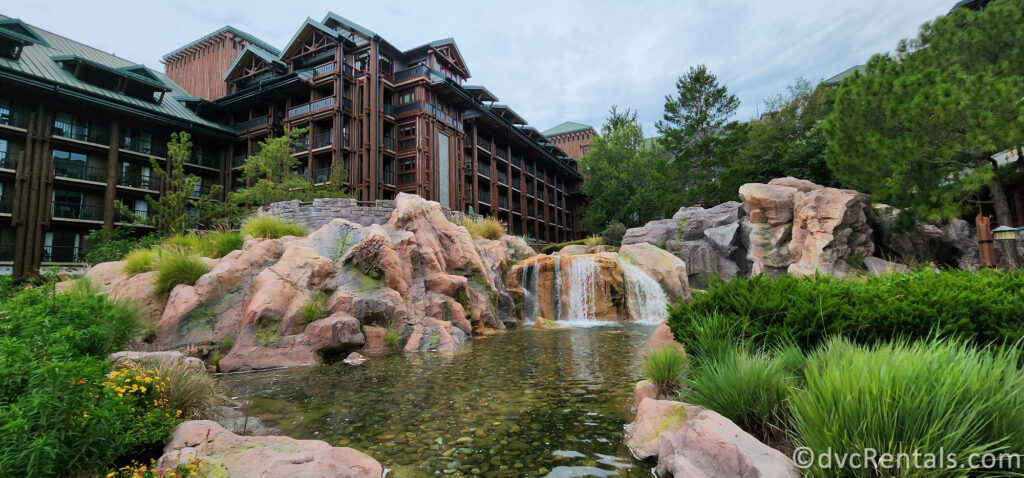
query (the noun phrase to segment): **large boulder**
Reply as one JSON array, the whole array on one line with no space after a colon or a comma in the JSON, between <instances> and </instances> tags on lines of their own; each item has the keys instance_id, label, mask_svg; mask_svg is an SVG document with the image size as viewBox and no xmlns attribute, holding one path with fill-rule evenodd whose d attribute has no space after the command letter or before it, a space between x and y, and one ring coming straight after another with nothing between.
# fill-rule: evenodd
<instances>
[{"instance_id":1,"label":"large boulder","mask_svg":"<svg viewBox=\"0 0 1024 478\"><path fill-rule=\"evenodd\" d=\"M690 292L687 271L687 264L676 256L662 249L648 243L635 244L623 245L619 251L620 258L627 260L639 267L658 282L671 300L689 302Z\"/></svg>"},{"instance_id":2,"label":"large boulder","mask_svg":"<svg viewBox=\"0 0 1024 478\"><path fill-rule=\"evenodd\" d=\"M189 463L189 458L200 459L204 464L204 474L209 476L254 477L325 477L350 478L380 478L383 474L383 466L371 457L354 449L345 447L333 447L325 442L316 440L299 440L282 436L241 436L227 430L213 420L185 421L176 427L156 466L162 468L171 468Z\"/></svg>"},{"instance_id":3,"label":"large boulder","mask_svg":"<svg viewBox=\"0 0 1024 478\"><path fill-rule=\"evenodd\" d=\"M895 225L901 210L884 204L876 204L868 217L869 222L874 231L874 240L884 257L898 258L905 263L916 263L933 261L941 265L947 265L965 269L977 269L980 265L977 238L969 223L961 219L954 219L946 223L937 223L920 222L908 230L899 230Z\"/></svg>"},{"instance_id":4,"label":"large boulder","mask_svg":"<svg viewBox=\"0 0 1024 478\"><path fill-rule=\"evenodd\" d=\"M788 244L792 238L792 223L794 215L794 204L798 196L803 194L797 189L788 186L753 183L748 183L740 187L739 191L746 217L742 222L742 239L747 251L747 258L751 264L751 274L765 274L776 276L785 273L792 261Z\"/></svg>"},{"instance_id":5,"label":"large boulder","mask_svg":"<svg viewBox=\"0 0 1024 478\"><path fill-rule=\"evenodd\" d=\"M870 206L870 197L855 191L818 187L795 196L792 238L788 248L793 263L787 268L790 274L804 276L824 273L842 277L855 271L847 259L854 257L870 257L874 251L871 228L867 223L866 211Z\"/></svg>"},{"instance_id":6,"label":"large boulder","mask_svg":"<svg viewBox=\"0 0 1024 478\"><path fill-rule=\"evenodd\" d=\"M643 459L657 456L657 472L659 476L715 478L715 477L770 478L800 477L792 462L782 453L762 443L716 412L682 402L656 399L642 395L637 406L636 418L627 428L626 444L636 457Z\"/></svg>"}]
</instances>

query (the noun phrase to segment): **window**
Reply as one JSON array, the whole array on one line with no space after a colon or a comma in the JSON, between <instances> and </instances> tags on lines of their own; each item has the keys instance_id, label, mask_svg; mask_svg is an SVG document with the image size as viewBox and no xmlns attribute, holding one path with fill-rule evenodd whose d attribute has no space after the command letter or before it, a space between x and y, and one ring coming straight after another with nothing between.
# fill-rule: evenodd
<instances>
[{"instance_id":1,"label":"window","mask_svg":"<svg viewBox=\"0 0 1024 478\"><path fill-rule=\"evenodd\" d=\"M7 167L7 157L9 148L8 141L4 139L0 139L0 167Z\"/></svg>"},{"instance_id":2,"label":"window","mask_svg":"<svg viewBox=\"0 0 1024 478\"><path fill-rule=\"evenodd\" d=\"M400 126L398 133L399 138L405 138L414 137L416 134L416 129L414 125L409 125L407 126Z\"/></svg>"},{"instance_id":3,"label":"window","mask_svg":"<svg viewBox=\"0 0 1024 478\"><path fill-rule=\"evenodd\" d=\"M415 90L408 90L399 93L398 98L398 105L404 105L410 103L416 100Z\"/></svg>"},{"instance_id":4,"label":"window","mask_svg":"<svg viewBox=\"0 0 1024 478\"><path fill-rule=\"evenodd\" d=\"M368 52L364 52L356 55L355 66L356 71L364 72L368 70L369 66L369 56Z\"/></svg>"}]
</instances>

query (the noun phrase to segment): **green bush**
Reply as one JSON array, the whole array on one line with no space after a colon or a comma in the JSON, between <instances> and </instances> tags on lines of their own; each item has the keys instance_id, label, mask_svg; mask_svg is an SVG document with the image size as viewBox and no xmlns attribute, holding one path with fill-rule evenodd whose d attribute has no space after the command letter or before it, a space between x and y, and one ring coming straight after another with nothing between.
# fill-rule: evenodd
<instances>
[{"instance_id":1,"label":"green bush","mask_svg":"<svg viewBox=\"0 0 1024 478\"><path fill-rule=\"evenodd\" d=\"M164 250L157 263L154 281L154 292L159 295L166 295L177 285L182 284L193 285L200 276L209 272L210 268L201 258L188 252L172 250Z\"/></svg>"},{"instance_id":2,"label":"green bush","mask_svg":"<svg viewBox=\"0 0 1024 478\"><path fill-rule=\"evenodd\" d=\"M626 226L618 222L610 222L601 233L601 235L604 244L616 247L619 247L627 229Z\"/></svg>"},{"instance_id":3,"label":"green bush","mask_svg":"<svg viewBox=\"0 0 1024 478\"><path fill-rule=\"evenodd\" d=\"M400 339L400 337L398 333L392 330L387 330L384 336L384 344L390 348L394 348L398 346Z\"/></svg>"},{"instance_id":4,"label":"green bush","mask_svg":"<svg viewBox=\"0 0 1024 478\"><path fill-rule=\"evenodd\" d=\"M101 229L91 231L85 238L89 245L84 258L85 262L92 264L122 260L131 251L142 248L149 248L161 242L161 237L154 232L141 237L132 237L132 229L122 228L117 228L108 233Z\"/></svg>"},{"instance_id":5,"label":"green bush","mask_svg":"<svg viewBox=\"0 0 1024 478\"><path fill-rule=\"evenodd\" d=\"M896 337L925 338L933 335L961 337L981 344L1019 341L1024 335L1024 276L1024 271L1005 273L993 270L983 270L977 273L966 271L948 271L938 274L929 271L845 280L825 276L806 278L783 276L775 279L760 276L710 284L707 293L695 294L689 304L680 304L670 309L669 324L677 338L691 351L702 319L717 312L735 331L735 335L762 344L772 344L789 339L804 350L813 349L827 337L839 335L859 343L876 343Z\"/></svg>"},{"instance_id":6,"label":"green bush","mask_svg":"<svg viewBox=\"0 0 1024 478\"><path fill-rule=\"evenodd\" d=\"M167 237L160 245L165 248L176 249L186 251L197 254L203 254L205 247L202 236L196 232L190 231L191 232L178 233Z\"/></svg>"},{"instance_id":7,"label":"green bush","mask_svg":"<svg viewBox=\"0 0 1024 478\"><path fill-rule=\"evenodd\" d=\"M243 236L240 232L223 230L210 232L204 236L204 249L203 254L212 258L220 258L235 250L242 249L244 242Z\"/></svg>"},{"instance_id":8,"label":"green bush","mask_svg":"<svg viewBox=\"0 0 1024 478\"><path fill-rule=\"evenodd\" d=\"M964 340L933 340L859 346L845 340L835 339L808 358L806 369L806 387L792 395L792 408L798 445L840 454L872 449L880 453L954 453L962 463L970 453L1015 452L1024 449L1024 376L1019 364L1023 358L1019 347L980 348ZM871 470L870 476L966 476L962 470L909 469ZM850 470L812 469L816 476L851 476ZM869 476L868 469L861 476Z\"/></svg>"},{"instance_id":9,"label":"green bush","mask_svg":"<svg viewBox=\"0 0 1024 478\"><path fill-rule=\"evenodd\" d=\"M687 358L685 353L673 347L662 347L650 351L644 361L643 366L645 377L655 385L662 396L672 396L677 394L681 391L687 369Z\"/></svg>"},{"instance_id":10,"label":"green bush","mask_svg":"<svg viewBox=\"0 0 1024 478\"><path fill-rule=\"evenodd\" d=\"M157 260L157 254L155 250L151 249L135 249L123 257L125 262L122 268L124 273L131 275L152 271L155 267Z\"/></svg>"},{"instance_id":11,"label":"green bush","mask_svg":"<svg viewBox=\"0 0 1024 478\"><path fill-rule=\"evenodd\" d=\"M304 236L307 232L305 227L299 224L293 223L272 215L260 214L251 217L246 221L242 228L242 233L246 235L250 235L256 238L262 238L275 239L286 236Z\"/></svg>"},{"instance_id":12,"label":"green bush","mask_svg":"<svg viewBox=\"0 0 1024 478\"><path fill-rule=\"evenodd\" d=\"M328 294L321 290L316 290L309 301L301 308L301 316L303 323L307 325L315 321L328 317L330 313L327 307L327 303L329 298Z\"/></svg>"}]
</instances>

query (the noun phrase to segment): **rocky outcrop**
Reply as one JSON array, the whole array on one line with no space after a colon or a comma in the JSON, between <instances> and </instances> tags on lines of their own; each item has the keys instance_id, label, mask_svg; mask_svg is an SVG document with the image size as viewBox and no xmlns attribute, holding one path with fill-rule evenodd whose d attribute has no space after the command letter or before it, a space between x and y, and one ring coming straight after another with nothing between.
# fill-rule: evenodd
<instances>
[{"instance_id":1,"label":"rocky outcrop","mask_svg":"<svg viewBox=\"0 0 1024 478\"><path fill-rule=\"evenodd\" d=\"M203 472L205 476L286 477L297 477L380 478L383 474L383 466L368 455L347 447L334 447L322 441L314 440L298 440L282 436L241 436L227 430L214 421L197 421L187 421L177 426L156 465L160 468L172 468L180 464L188 464L190 458L200 459L204 464Z\"/></svg>"},{"instance_id":2,"label":"rocky outcrop","mask_svg":"<svg viewBox=\"0 0 1024 478\"><path fill-rule=\"evenodd\" d=\"M648 353L656 349L667 347L674 348L685 354L685 349L684 345L676 341L671 329L668 324L663 322L657 326L641 349L640 354L642 357L646 357Z\"/></svg>"},{"instance_id":3,"label":"rocky outcrop","mask_svg":"<svg viewBox=\"0 0 1024 478\"><path fill-rule=\"evenodd\" d=\"M961 219L953 219L946 224L932 223L920 223L912 231L900 230L896 225L900 210L884 204L876 204L871 212L874 231L874 241L884 256L897 257L908 263L934 261L939 264L953 265L962 269L974 269L980 267L977 238L969 223Z\"/></svg>"},{"instance_id":4,"label":"rocky outcrop","mask_svg":"<svg viewBox=\"0 0 1024 478\"><path fill-rule=\"evenodd\" d=\"M539 316L554 320L567 320L562 316L567 310L568 305L578 300L579 296L586 295L589 301L585 313L594 320L630 320L623 300L624 288L623 284L624 278L616 253L601 253L603 254L564 255L539 255L516 264L510 271L508 287L515 292L516 297L521 301L523 297L521 280L524 268L534 268L537 279L536 298ZM569 283L571 273L578 277L587 276L588 291L574 290L559 285ZM574 299L570 294L579 294Z\"/></svg>"},{"instance_id":5,"label":"rocky outcrop","mask_svg":"<svg viewBox=\"0 0 1024 478\"><path fill-rule=\"evenodd\" d=\"M618 252L620 257L640 267L646 273L659 283L671 300L689 302L690 294L687 270L687 264L676 256L649 243L633 244L623 245Z\"/></svg>"},{"instance_id":6,"label":"rocky outcrop","mask_svg":"<svg viewBox=\"0 0 1024 478\"><path fill-rule=\"evenodd\" d=\"M841 277L854 272L850 259L856 257L870 257L874 251L874 245L871 239L872 229L867 223L866 211L870 209L870 196L851 190L819 187L802 192L795 198L792 240L789 245L790 253L793 262L788 268L789 273L795 275L812 275L819 272Z\"/></svg>"},{"instance_id":7,"label":"rocky outcrop","mask_svg":"<svg viewBox=\"0 0 1024 478\"><path fill-rule=\"evenodd\" d=\"M120 351L110 355L108 359L115 365L133 363L147 363L167 361L181 361L190 367L205 371L206 367L205 363L201 360L195 357L186 356L180 352L176 351L158 351L154 352L132 351Z\"/></svg>"},{"instance_id":8,"label":"rocky outcrop","mask_svg":"<svg viewBox=\"0 0 1024 478\"><path fill-rule=\"evenodd\" d=\"M626 444L638 458L657 457L657 476L696 477L741 477L745 478L794 477L800 476L792 462L782 453L762 443L716 412L680 402L641 397L638 406L636 418L627 428Z\"/></svg>"},{"instance_id":9,"label":"rocky outcrop","mask_svg":"<svg viewBox=\"0 0 1024 478\"><path fill-rule=\"evenodd\" d=\"M513 300L505 288L506 276L514 262L536 255L521 238L507 236L497 240L473 239L465 228L448 220L439 204L413 195L399 194L388 222L366 226L335 218L307 236L246 241L242 249L231 252L218 261L193 285L178 285L164 300L152 296L152 276L122 274L118 263L99 264L89 272L109 293L150 305L148 314L159 327L155 343L161 349L175 349L195 345L211 354L227 341L233 345L218 362L223 372L315 363L326 355L341 355L366 345L383 349L383 338L389 329L398 333L406 350L451 349L475 334L517 326L522 322ZM328 295L328 317L307 323L301 311L318 290Z\"/></svg>"}]
</instances>

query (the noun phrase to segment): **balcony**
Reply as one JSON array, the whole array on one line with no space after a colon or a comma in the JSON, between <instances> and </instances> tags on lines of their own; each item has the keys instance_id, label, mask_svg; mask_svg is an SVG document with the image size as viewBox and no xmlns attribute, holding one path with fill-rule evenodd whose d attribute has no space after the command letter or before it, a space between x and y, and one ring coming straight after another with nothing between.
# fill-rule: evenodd
<instances>
[{"instance_id":1,"label":"balcony","mask_svg":"<svg viewBox=\"0 0 1024 478\"><path fill-rule=\"evenodd\" d=\"M394 74L394 81L399 82L408 78L419 75L426 75L430 72L430 68L424 65L418 65L411 68L399 71Z\"/></svg>"},{"instance_id":2,"label":"balcony","mask_svg":"<svg viewBox=\"0 0 1024 478\"><path fill-rule=\"evenodd\" d=\"M204 167L219 169L220 167L220 160L211 154L205 153L202 151L194 151L188 160L187 163Z\"/></svg>"},{"instance_id":3,"label":"balcony","mask_svg":"<svg viewBox=\"0 0 1024 478\"><path fill-rule=\"evenodd\" d=\"M528 195L534 195L535 189L533 181L527 181L526 187L526 191Z\"/></svg>"},{"instance_id":4,"label":"balcony","mask_svg":"<svg viewBox=\"0 0 1024 478\"><path fill-rule=\"evenodd\" d=\"M343 97L342 101L343 109L351 112L353 108L353 103L351 99L349 98L345 98Z\"/></svg>"},{"instance_id":5,"label":"balcony","mask_svg":"<svg viewBox=\"0 0 1024 478\"><path fill-rule=\"evenodd\" d=\"M350 148L350 133L346 132L344 133L343 134L343 146L346 148Z\"/></svg>"},{"instance_id":6,"label":"balcony","mask_svg":"<svg viewBox=\"0 0 1024 478\"><path fill-rule=\"evenodd\" d=\"M498 204L499 208L506 209L506 211L509 207L509 201L507 196L499 196L499 199Z\"/></svg>"},{"instance_id":7,"label":"balcony","mask_svg":"<svg viewBox=\"0 0 1024 478\"><path fill-rule=\"evenodd\" d=\"M232 125L232 128L237 132L242 132L253 129L259 128L265 126L269 123L269 116L263 116L239 123Z\"/></svg>"},{"instance_id":8,"label":"balcony","mask_svg":"<svg viewBox=\"0 0 1024 478\"><path fill-rule=\"evenodd\" d=\"M491 199L490 198L490 192L485 190L481 190L479 193L479 202L490 204Z\"/></svg>"},{"instance_id":9,"label":"balcony","mask_svg":"<svg viewBox=\"0 0 1024 478\"><path fill-rule=\"evenodd\" d=\"M352 77L355 69L352 66L347 64L343 64L343 74Z\"/></svg>"},{"instance_id":10,"label":"balcony","mask_svg":"<svg viewBox=\"0 0 1024 478\"><path fill-rule=\"evenodd\" d=\"M497 175L498 177L498 183L501 184L507 185L508 184L508 180L507 173L503 171L498 171Z\"/></svg>"},{"instance_id":11,"label":"balcony","mask_svg":"<svg viewBox=\"0 0 1024 478\"><path fill-rule=\"evenodd\" d=\"M491 147L491 145L490 141L482 137L478 136L477 137L477 145L482 148L488 151L490 151Z\"/></svg>"},{"instance_id":12,"label":"balcony","mask_svg":"<svg viewBox=\"0 0 1024 478\"><path fill-rule=\"evenodd\" d=\"M16 170L16 164L17 166L16 157L12 151L0 151L0 168L5 169Z\"/></svg>"},{"instance_id":13,"label":"balcony","mask_svg":"<svg viewBox=\"0 0 1024 478\"><path fill-rule=\"evenodd\" d=\"M394 110L394 115L399 115L407 112L420 110L422 103L416 102L411 103L396 107Z\"/></svg>"},{"instance_id":14,"label":"balcony","mask_svg":"<svg viewBox=\"0 0 1024 478\"><path fill-rule=\"evenodd\" d=\"M191 197L197 199L207 195L210 193L210 186L206 185L198 184L191 194Z\"/></svg>"},{"instance_id":15,"label":"balcony","mask_svg":"<svg viewBox=\"0 0 1024 478\"><path fill-rule=\"evenodd\" d=\"M478 161L478 173L485 177L490 178L490 165L487 163L482 161Z\"/></svg>"},{"instance_id":16,"label":"balcony","mask_svg":"<svg viewBox=\"0 0 1024 478\"><path fill-rule=\"evenodd\" d=\"M14 255L14 244L0 244L0 261L8 262L13 261Z\"/></svg>"},{"instance_id":17,"label":"balcony","mask_svg":"<svg viewBox=\"0 0 1024 478\"><path fill-rule=\"evenodd\" d=\"M395 185L395 175L394 171L386 168L383 171L383 183L389 185Z\"/></svg>"},{"instance_id":18,"label":"balcony","mask_svg":"<svg viewBox=\"0 0 1024 478\"><path fill-rule=\"evenodd\" d=\"M106 183L106 169L87 165L81 161L54 160L54 175L57 177Z\"/></svg>"},{"instance_id":19,"label":"balcony","mask_svg":"<svg viewBox=\"0 0 1024 478\"><path fill-rule=\"evenodd\" d=\"M314 70L314 76L318 76L327 74L336 71L336 63L332 62L317 66Z\"/></svg>"},{"instance_id":20,"label":"balcony","mask_svg":"<svg viewBox=\"0 0 1024 478\"><path fill-rule=\"evenodd\" d=\"M232 159L232 168L243 167L247 159L247 155L243 153L244 154L236 154Z\"/></svg>"},{"instance_id":21,"label":"balcony","mask_svg":"<svg viewBox=\"0 0 1024 478\"><path fill-rule=\"evenodd\" d=\"M522 157L517 155L513 154L511 158L511 162L514 167L522 168Z\"/></svg>"},{"instance_id":22,"label":"balcony","mask_svg":"<svg viewBox=\"0 0 1024 478\"><path fill-rule=\"evenodd\" d=\"M55 121L52 133L55 136L102 145L108 145L109 141L109 137L106 133L93 128L75 125L60 121Z\"/></svg>"},{"instance_id":23,"label":"balcony","mask_svg":"<svg viewBox=\"0 0 1024 478\"><path fill-rule=\"evenodd\" d=\"M325 183L329 182L331 177L332 167L327 167L325 168L313 170L312 175L312 180L314 184L318 184Z\"/></svg>"},{"instance_id":24,"label":"balcony","mask_svg":"<svg viewBox=\"0 0 1024 478\"><path fill-rule=\"evenodd\" d=\"M337 103L336 98L332 96L290 108L287 115L290 118L311 114L335 107Z\"/></svg>"},{"instance_id":25,"label":"balcony","mask_svg":"<svg viewBox=\"0 0 1024 478\"><path fill-rule=\"evenodd\" d=\"M131 138L122 138L119 148L124 150L136 152L144 155L148 155L160 157L167 157L167 152L166 145L155 144L151 142L145 142L134 140Z\"/></svg>"},{"instance_id":26,"label":"balcony","mask_svg":"<svg viewBox=\"0 0 1024 478\"><path fill-rule=\"evenodd\" d=\"M325 147L333 146L333 131L327 131L313 136L313 149L317 149Z\"/></svg>"},{"instance_id":27,"label":"balcony","mask_svg":"<svg viewBox=\"0 0 1024 478\"><path fill-rule=\"evenodd\" d=\"M389 102L386 102L383 107L383 114L389 116L394 116L395 114L395 109L394 105Z\"/></svg>"},{"instance_id":28,"label":"balcony","mask_svg":"<svg viewBox=\"0 0 1024 478\"><path fill-rule=\"evenodd\" d=\"M292 153L298 153L308 151L310 143L310 139L308 134L303 134L305 135L300 136L292 141Z\"/></svg>"},{"instance_id":29,"label":"balcony","mask_svg":"<svg viewBox=\"0 0 1024 478\"><path fill-rule=\"evenodd\" d=\"M140 224L137 218L147 219L151 218L148 209L132 209L131 212L135 216L124 214L119 211L116 212L115 222L124 223L136 224Z\"/></svg>"},{"instance_id":30,"label":"balcony","mask_svg":"<svg viewBox=\"0 0 1024 478\"><path fill-rule=\"evenodd\" d=\"M522 209L520 201L517 200L512 202L512 211L515 213L521 213L521 209Z\"/></svg>"},{"instance_id":31,"label":"balcony","mask_svg":"<svg viewBox=\"0 0 1024 478\"><path fill-rule=\"evenodd\" d=\"M153 191L158 191L160 187L160 178L154 177L150 175L144 175L140 173L122 173L118 179L117 185Z\"/></svg>"},{"instance_id":32,"label":"balcony","mask_svg":"<svg viewBox=\"0 0 1024 478\"><path fill-rule=\"evenodd\" d=\"M502 159L507 160L507 150L503 147L497 147L496 152L497 156Z\"/></svg>"},{"instance_id":33,"label":"balcony","mask_svg":"<svg viewBox=\"0 0 1024 478\"><path fill-rule=\"evenodd\" d=\"M389 136L384 136L382 142L384 148L393 151L395 151L395 143L393 138Z\"/></svg>"},{"instance_id":34,"label":"balcony","mask_svg":"<svg viewBox=\"0 0 1024 478\"><path fill-rule=\"evenodd\" d=\"M29 112L13 108L11 109L0 107L0 125L4 125L21 128L27 128L29 120Z\"/></svg>"},{"instance_id":35,"label":"balcony","mask_svg":"<svg viewBox=\"0 0 1024 478\"><path fill-rule=\"evenodd\" d=\"M0 197L0 214L11 214L13 210L13 204L14 194L5 194Z\"/></svg>"},{"instance_id":36,"label":"balcony","mask_svg":"<svg viewBox=\"0 0 1024 478\"><path fill-rule=\"evenodd\" d=\"M52 246L43 246L41 261L44 262L82 262L82 249L76 246Z\"/></svg>"},{"instance_id":37,"label":"balcony","mask_svg":"<svg viewBox=\"0 0 1024 478\"><path fill-rule=\"evenodd\" d=\"M54 201L52 205L52 217L55 218L95 221L103 221L103 215L104 209L102 206L86 205L81 203Z\"/></svg>"}]
</instances>

